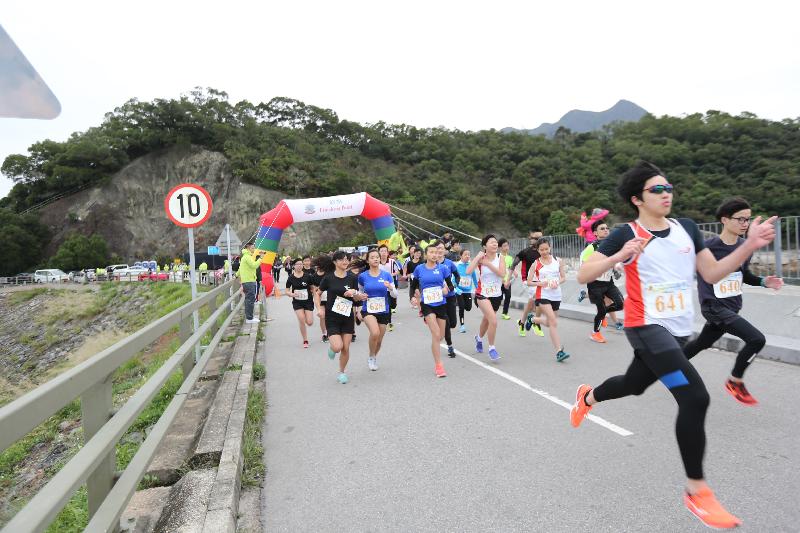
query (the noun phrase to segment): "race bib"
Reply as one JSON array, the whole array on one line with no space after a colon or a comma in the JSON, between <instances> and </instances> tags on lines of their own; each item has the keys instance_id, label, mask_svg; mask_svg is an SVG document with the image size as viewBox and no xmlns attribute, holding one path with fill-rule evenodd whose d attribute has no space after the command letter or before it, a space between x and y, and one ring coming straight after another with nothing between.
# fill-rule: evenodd
<instances>
[{"instance_id":1,"label":"race bib","mask_svg":"<svg viewBox=\"0 0 800 533\"><path fill-rule=\"evenodd\" d=\"M688 313L691 309L692 302L691 297L691 290L688 283L681 281L669 282L647 284L644 288L644 302L647 315L657 318L671 318L681 316Z\"/></svg>"},{"instance_id":2,"label":"race bib","mask_svg":"<svg viewBox=\"0 0 800 533\"><path fill-rule=\"evenodd\" d=\"M501 296L502 292L501 287L499 282L491 282L483 285L483 289L482 294L485 297L489 298Z\"/></svg>"},{"instance_id":3,"label":"race bib","mask_svg":"<svg viewBox=\"0 0 800 533\"><path fill-rule=\"evenodd\" d=\"M443 301L443 296L442 287L430 287L423 290L423 303L428 304L432 304L439 303Z\"/></svg>"},{"instance_id":4,"label":"race bib","mask_svg":"<svg viewBox=\"0 0 800 533\"><path fill-rule=\"evenodd\" d=\"M459 287L463 289L467 289L471 288L472 284L472 279L469 277L464 276L460 278L459 283Z\"/></svg>"},{"instance_id":5,"label":"race bib","mask_svg":"<svg viewBox=\"0 0 800 533\"><path fill-rule=\"evenodd\" d=\"M718 298L728 298L741 295L743 275L741 271L735 271L722 280L713 285L714 295Z\"/></svg>"},{"instance_id":6,"label":"race bib","mask_svg":"<svg viewBox=\"0 0 800 533\"><path fill-rule=\"evenodd\" d=\"M372 297L367 299L367 313L386 313L386 297Z\"/></svg>"},{"instance_id":7,"label":"race bib","mask_svg":"<svg viewBox=\"0 0 800 533\"><path fill-rule=\"evenodd\" d=\"M332 308L332 311L338 314L345 316L350 316L352 312L353 301L347 299L340 296L337 296Z\"/></svg>"},{"instance_id":8,"label":"race bib","mask_svg":"<svg viewBox=\"0 0 800 533\"><path fill-rule=\"evenodd\" d=\"M308 291L309 290L305 289L294 290L294 299L297 300L303 301L308 300Z\"/></svg>"}]
</instances>

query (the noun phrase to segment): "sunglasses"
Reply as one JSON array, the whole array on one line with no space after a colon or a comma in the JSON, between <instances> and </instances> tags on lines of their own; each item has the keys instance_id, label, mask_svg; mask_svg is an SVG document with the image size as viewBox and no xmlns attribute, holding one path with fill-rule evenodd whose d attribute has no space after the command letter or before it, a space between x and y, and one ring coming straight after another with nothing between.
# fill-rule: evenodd
<instances>
[{"instance_id":1,"label":"sunglasses","mask_svg":"<svg viewBox=\"0 0 800 533\"><path fill-rule=\"evenodd\" d=\"M670 194L673 193L674 188L672 184L661 184L655 185L644 189L643 192L646 191L655 194L661 194L665 192Z\"/></svg>"}]
</instances>

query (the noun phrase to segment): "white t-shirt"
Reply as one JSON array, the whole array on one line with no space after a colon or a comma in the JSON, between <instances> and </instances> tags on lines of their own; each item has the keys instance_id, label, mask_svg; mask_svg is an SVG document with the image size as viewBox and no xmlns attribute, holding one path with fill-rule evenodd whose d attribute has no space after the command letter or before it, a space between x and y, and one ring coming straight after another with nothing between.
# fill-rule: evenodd
<instances>
[{"instance_id":1,"label":"white t-shirt","mask_svg":"<svg viewBox=\"0 0 800 533\"><path fill-rule=\"evenodd\" d=\"M548 264L544 264L539 258L534 262L530 276L533 281L542 281L553 280L560 281L560 261L555 256L551 256L553 260ZM562 301L562 293L560 284L555 288L550 288L543 286L536 286L535 299L544 299L552 301Z\"/></svg>"}]
</instances>

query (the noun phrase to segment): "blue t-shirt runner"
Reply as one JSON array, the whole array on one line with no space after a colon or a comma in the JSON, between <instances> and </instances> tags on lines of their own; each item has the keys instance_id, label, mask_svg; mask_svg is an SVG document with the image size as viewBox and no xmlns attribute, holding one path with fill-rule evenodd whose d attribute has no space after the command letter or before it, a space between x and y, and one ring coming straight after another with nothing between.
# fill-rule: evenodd
<instances>
[{"instance_id":1,"label":"blue t-shirt runner","mask_svg":"<svg viewBox=\"0 0 800 533\"><path fill-rule=\"evenodd\" d=\"M373 314L388 314L390 311L389 293L392 292L394 281L391 275L385 271L381 270L377 277L372 275L368 270L358 275L358 282L361 292L365 292L369 298L362 303L362 313ZM387 288L384 284L384 282L392 283L392 289Z\"/></svg>"}]
</instances>

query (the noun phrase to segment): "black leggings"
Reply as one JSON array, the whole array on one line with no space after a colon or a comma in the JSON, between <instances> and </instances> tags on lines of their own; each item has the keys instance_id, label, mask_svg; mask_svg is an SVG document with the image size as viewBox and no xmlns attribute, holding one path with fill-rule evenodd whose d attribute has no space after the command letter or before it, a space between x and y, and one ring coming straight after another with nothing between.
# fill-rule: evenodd
<instances>
[{"instance_id":1,"label":"black leggings","mask_svg":"<svg viewBox=\"0 0 800 533\"><path fill-rule=\"evenodd\" d=\"M446 299L446 309L447 317L445 329L445 338L447 346L452 346L451 328L453 328L457 325L456 306L456 297L451 297Z\"/></svg>"},{"instance_id":2,"label":"black leggings","mask_svg":"<svg viewBox=\"0 0 800 533\"><path fill-rule=\"evenodd\" d=\"M682 348L687 338L673 336L660 325L643 326L624 330L634 350L634 357L625 374L610 378L594 389L594 397L598 402L633 395L640 395L657 380L661 380L679 404L675 428L677 440L687 477L691 479L704 479L702 464L706 441L704 426L705 418L710 399L701 377L685 355Z\"/></svg>"},{"instance_id":3,"label":"black leggings","mask_svg":"<svg viewBox=\"0 0 800 533\"><path fill-rule=\"evenodd\" d=\"M465 293L456 295L458 307L458 313L459 321L460 325L464 325L464 313L471 311L472 307L472 295L469 293Z\"/></svg>"},{"instance_id":4,"label":"black leggings","mask_svg":"<svg viewBox=\"0 0 800 533\"><path fill-rule=\"evenodd\" d=\"M280 280L280 275L281 271L279 270L274 270L274 268L272 273L275 282L279 282Z\"/></svg>"},{"instance_id":5,"label":"black leggings","mask_svg":"<svg viewBox=\"0 0 800 533\"><path fill-rule=\"evenodd\" d=\"M511 301L511 287L506 287L503 283L502 287L503 303L503 314L507 316Z\"/></svg>"},{"instance_id":6,"label":"black leggings","mask_svg":"<svg viewBox=\"0 0 800 533\"><path fill-rule=\"evenodd\" d=\"M395 298L390 295L389 297L390 301L390 306L389 319L388 323L391 324L392 322L392 314L391 310L396 309L397 305L397 298Z\"/></svg>"},{"instance_id":7,"label":"black leggings","mask_svg":"<svg viewBox=\"0 0 800 533\"><path fill-rule=\"evenodd\" d=\"M741 339L746 343L737 356L731 375L742 380L745 371L760 350L764 347L766 340L763 334L742 317L738 317L728 324L718 324L707 322L698 337L686 345L684 349L687 358L692 358L698 353L712 346L724 333L728 333Z\"/></svg>"},{"instance_id":8,"label":"black leggings","mask_svg":"<svg viewBox=\"0 0 800 533\"><path fill-rule=\"evenodd\" d=\"M599 332L601 324L607 313L619 311L623 310L624 304L624 300L622 295L618 288L610 282L606 286L604 282L599 282L604 284L604 286L594 286L591 284L587 287L590 301L596 305L597 312L594 318L594 332ZM612 300L612 304L608 306L605 305L605 296Z\"/></svg>"}]
</instances>

